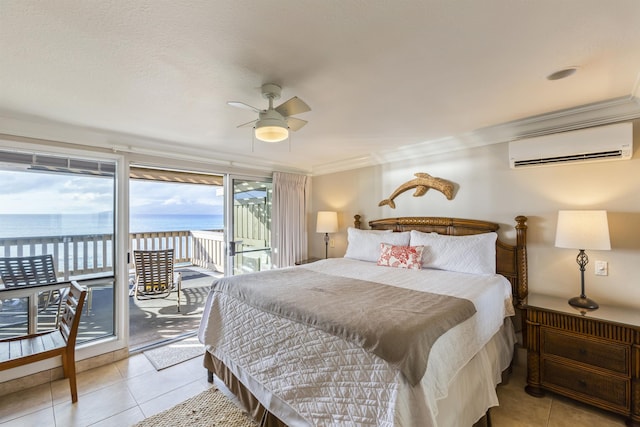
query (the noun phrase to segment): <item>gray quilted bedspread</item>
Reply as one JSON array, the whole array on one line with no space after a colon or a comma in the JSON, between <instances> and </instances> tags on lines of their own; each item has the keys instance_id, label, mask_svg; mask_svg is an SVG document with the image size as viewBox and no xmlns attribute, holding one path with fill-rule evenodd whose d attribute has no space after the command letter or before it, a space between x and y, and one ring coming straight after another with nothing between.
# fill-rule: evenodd
<instances>
[{"instance_id":1,"label":"gray quilted bedspread","mask_svg":"<svg viewBox=\"0 0 640 427\"><path fill-rule=\"evenodd\" d=\"M418 384L425 372L431 347L439 337L451 328L471 317L476 312L473 303L466 299L406 289L373 282L321 273L301 268L290 268L217 279L212 286L213 292L220 292L251 306L288 319L314 327L359 345L366 350L378 356L399 369L412 385Z\"/></svg>"}]
</instances>

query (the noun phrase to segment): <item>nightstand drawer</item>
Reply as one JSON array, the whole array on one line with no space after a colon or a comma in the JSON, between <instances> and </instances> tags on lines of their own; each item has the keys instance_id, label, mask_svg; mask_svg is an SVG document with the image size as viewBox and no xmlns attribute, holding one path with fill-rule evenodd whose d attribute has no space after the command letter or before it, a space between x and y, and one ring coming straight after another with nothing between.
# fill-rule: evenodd
<instances>
[{"instance_id":1,"label":"nightstand drawer","mask_svg":"<svg viewBox=\"0 0 640 427\"><path fill-rule=\"evenodd\" d=\"M571 396L575 393L579 394L581 399L588 401L596 400L609 405L613 405L616 408L623 411L628 411L630 407L630 381L618 376L603 374L585 370L547 359L543 359L541 369L542 384L552 390L559 387L561 392L567 395Z\"/></svg>"},{"instance_id":2,"label":"nightstand drawer","mask_svg":"<svg viewBox=\"0 0 640 427\"><path fill-rule=\"evenodd\" d=\"M616 372L625 375L630 375L629 369L630 365L629 358L629 346L606 341L595 340L582 337L545 328L541 329L541 353L548 355L553 355L573 360L582 363Z\"/></svg>"}]
</instances>

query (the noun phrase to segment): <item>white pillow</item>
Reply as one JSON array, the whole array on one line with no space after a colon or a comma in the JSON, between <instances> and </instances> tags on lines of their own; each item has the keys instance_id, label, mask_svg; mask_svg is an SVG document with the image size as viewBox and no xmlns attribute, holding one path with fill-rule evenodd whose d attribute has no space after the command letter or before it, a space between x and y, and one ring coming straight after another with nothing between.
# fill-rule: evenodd
<instances>
[{"instance_id":1,"label":"white pillow","mask_svg":"<svg viewBox=\"0 0 640 427\"><path fill-rule=\"evenodd\" d=\"M348 229L348 245L344 257L354 259L373 262L377 262L381 252L380 243L386 243L397 246L409 246L410 232L392 232L392 230L362 230L350 227Z\"/></svg>"},{"instance_id":2,"label":"white pillow","mask_svg":"<svg viewBox=\"0 0 640 427\"><path fill-rule=\"evenodd\" d=\"M495 247L498 234L494 232L462 236L451 236L434 233L427 233L411 230L410 246L425 245L423 256L423 267L466 273L479 274L496 274L496 252Z\"/></svg>"}]
</instances>

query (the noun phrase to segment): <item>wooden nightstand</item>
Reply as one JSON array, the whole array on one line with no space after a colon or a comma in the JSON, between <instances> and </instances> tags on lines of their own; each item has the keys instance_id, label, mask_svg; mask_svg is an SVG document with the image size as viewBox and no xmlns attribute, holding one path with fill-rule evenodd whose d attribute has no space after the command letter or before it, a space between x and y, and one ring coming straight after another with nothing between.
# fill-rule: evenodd
<instances>
[{"instance_id":1,"label":"wooden nightstand","mask_svg":"<svg viewBox=\"0 0 640 427\"><path fill-rule=\"evenodd\" d=\"M525 389L531 395L541 397L548 390L600 408L628 416L627 425L640 427L640 310L602 305L598 310L582 313L568 304L567 299L541 295L530 294L524 307L526 313L524 329L527 352L527 385Z\"/></svg>"}]
</instances>

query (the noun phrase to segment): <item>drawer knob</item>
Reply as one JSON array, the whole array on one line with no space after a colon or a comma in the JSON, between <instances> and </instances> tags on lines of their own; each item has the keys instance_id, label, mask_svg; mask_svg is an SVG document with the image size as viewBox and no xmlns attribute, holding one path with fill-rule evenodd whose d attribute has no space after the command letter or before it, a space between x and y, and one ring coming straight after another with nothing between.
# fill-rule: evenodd
<instances>
[{"instance_id":1,"label":"drawer knob","mask_svg":"<svg viewBox=\"0 0 640 427\"><path fill-rule=\"evenodd\" d=\"M579 351L580 355L587 355L587 350L584 348L580 348Z\"/></svg>"},{"instance_id":2,"label":"drawer knob","mask_svg":"<svg viewBox=\"0 0 640 427\"><path fill-rule=\"evenodd\" d=\"M583 387L583 388L587 386L587 382L583 379L579 379L581 380L578 380L578 384L582 387Z\"/></svg>"}]
</instances>

